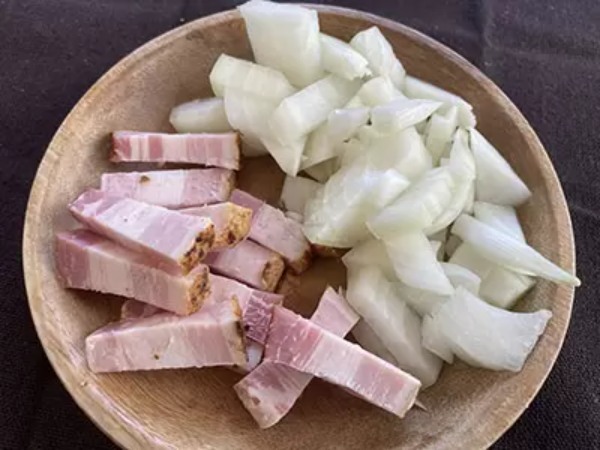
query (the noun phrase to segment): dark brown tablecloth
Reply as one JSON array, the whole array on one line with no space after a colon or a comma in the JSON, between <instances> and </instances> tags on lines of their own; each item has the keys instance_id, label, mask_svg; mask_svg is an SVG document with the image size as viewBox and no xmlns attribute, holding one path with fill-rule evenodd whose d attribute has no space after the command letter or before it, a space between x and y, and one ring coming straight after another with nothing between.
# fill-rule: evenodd
<instances>
[{"instance_id":1,"label":"dark brown tablecloth","mask_svg":"<svg viewBox=\"0 0 600 450\"><path fill-rule=\"evenodd\" d=\"M600 0L369 0L323 2L366 10L403 22L449 45L479 67L505 91L529 119L552 157L570 204L577 243L578 272L584 284L577 293L571 326L561 355L545 386L518 423L495 445L499 449L600 449L600 281L598 277L600 264ZM47 360L33 328L24 291L21 264L21 238L23 218L30 185L45 148L64 117L89 86L124 55L150 39L186 21L235 6L240 2L220 0L194 1L160 0L0 0L0 193L0 293L0 449L113 449L113 445L80 411L56 377Z\"/></svg>"}]
</instances>

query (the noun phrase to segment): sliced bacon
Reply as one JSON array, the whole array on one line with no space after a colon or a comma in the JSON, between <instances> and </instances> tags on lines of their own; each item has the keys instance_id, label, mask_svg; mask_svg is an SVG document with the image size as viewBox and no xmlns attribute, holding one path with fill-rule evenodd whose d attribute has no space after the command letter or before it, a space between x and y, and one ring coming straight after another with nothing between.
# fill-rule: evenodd
<instances>
[{"instance_id":1,"label":"sliced bacon","mask_svg":"<svg viewBox=\"0 0 600 450\"><path fill-rule=\"evenodd\" d=\"M290 367L304 373L311 374L343 388L355 395L402 418L413 405L421 384L418 380L407 373L361 348L328 331L287 309L278 306L274 309L263 360Z\"/></svg>"},{"instance_id":2,"label":"sliced bacon","mask_svg":"<svg viewBox=\"0 0 600 450\"><path fill-rule=\"evenodd\" d=\"M246 408L252 415L261 428L267 428L274 425L286 415L312 379L313 375L301 372L287 366L265 360L255 369L234 386L235 391ZM344 298L329 286L325 291L311 320L316 324L339 336L345 336L354 326L358 322L359 318Z\"/></svg>"},{"instance_id":3,"label":"sliced bacon","mask_svg":"<svg viewBox=\"0 0 600 450\"><path fill-rule=\"evenodd\" d=\"M183 209L179 210L181 213L210 218L215 227L215 241L212 249L222 249L235 246L248 235L251 226L252 218L252 210L230 202L225 202L212 205Z\"/></svg>"},{"instance_id":4,"label":"sliced bacon","mask_svg":"<svg viewBox=\"0 0 600 450\"><path fill-rule=\"evenodd\" d=\"M210 252L207 256L204 261L211 269L214 272L234 279L255 288L271 292L275 290L277 284L283 273L285 266L283 259L280 255L258 244L248 240L244 240L232 248Z\"/></svg>"},{"instance_id":5,"label":"sliced bacon","mask_svg":"<svg viewBox=\"0 0 600 450\"><path fill-rule=\"evenodd\" d=\"M177 316L170 313L161 313L135 320L127 320L110 324L96 331L86 338L86 354L89 367L94 372L114 372L176 368L218 366L242 366L246 364L246 356L240 322L240 310L236 301L230 300L202 308L200 312L187 316Z\"/></svg>"},{"instance_id":6,"label":"sliced bacon","mask_svg":"<svg viewBox=\"0 0 600 450\"><path fill-rule=\"evenodd\" d=\"M131 199L111 196L99 190L88 190L68 206L70 211L82 224L132 250L143 253L164 264L164 270L189 272L202 260L215 241L214 226L210 219L188 215Z\"/></svg>"},{"instance_id":7,"label":"sliced bacon","mask_svg":"<svg viewBox=\"0 0 600 450\"><path fill-rule=\"evenodd\" d=\"M238 170L240 157L240 142L239 135L234 132L220 133L176 134L130 131L115 131L113 135L113 147L110 159L113 162L157 162L162 164L166 162L196 164L207 166Z\"/></svg>"},{"instance_id":8,"label":"sliced bacon","mask_svg":"<svg viewBox=\"0 0 600 450\"><path fill-rule=\"evenodd\" d=\"M112 196L125 197L152 204L176 209L223 202L228 199L235 185L235 174L232 170L216 168L208 169L172 170L157 171L135 172L104 173L101 178L101 190Z\"/></svg>"},{"instance_id":9,"label":"sliced bacon","mask_svg":"<svg viewBox=\"0 0 600 450\"><path fill-rule=\"evenodd\" d=\"M239 205L252 209L254 213L251 229L248 238L282 255L286 262L294 272L300 273L307 269L311 261L311 247L303 233L301 224L293 219L286 217L282 211L240 190L235 190L232 194L230 201Z\"/></svg>"},{"instance_id":10,"label":"sliced bacon","mask_svg":"<svg viewBox=\"0 0 600 450\"><path fill-rule=\"evenodd\" d=\"M91 231L82 229L73 231L59 233L56 238L56 264L58 272L66 287L90 290L133 298L166 310L185 316L197 310L210 293L208 268L204 265L199 265L191 272L185 276L166 273L144 255L129 250Z\"/></svg>"}]
</instances>

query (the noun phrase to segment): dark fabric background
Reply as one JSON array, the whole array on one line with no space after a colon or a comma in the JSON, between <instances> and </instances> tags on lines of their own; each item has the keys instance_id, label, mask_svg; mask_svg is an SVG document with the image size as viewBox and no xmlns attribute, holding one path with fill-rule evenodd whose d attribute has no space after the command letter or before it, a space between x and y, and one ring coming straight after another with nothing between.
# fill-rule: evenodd
<instances>
[{"instance_id":1,"label":"dark fabric background","mask_svg":"<svg viewBox=\"0 0 600 450\"><path fill-rule=\"evenodd\" d=\"M445 43L473 62L505 91L529 119L552 157L571 207L577 243L578 271L584 284L577 293L571 326L561 355L544 388L515 426L495 446L499 449L581 449L600 448L600 308L598 270L600 259L600 182L598 177L600 162L600 0L403 0L347 0L324 2L370 11L405 23ZM30 186L45 148L61 121L91 84L122 57L146 41L184 22L235 6L237 1L115 0L81 1L73 0L0 0L0 215L0 362L0 449L111 449L115 446L85 417L58 381L43 352L30 318L22 279L21 258L22 223Z\"/></svg>"}]
</instances>

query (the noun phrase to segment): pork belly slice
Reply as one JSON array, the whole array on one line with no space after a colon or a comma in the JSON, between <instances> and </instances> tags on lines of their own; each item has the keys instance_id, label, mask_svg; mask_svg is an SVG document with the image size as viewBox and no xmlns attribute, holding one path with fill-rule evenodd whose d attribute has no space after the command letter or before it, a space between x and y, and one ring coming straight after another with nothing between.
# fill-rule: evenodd
<instances>
[{"instance_id":1,"label":"pork belly slice","mask_svg":"<svg viewBox=\"0 0 600 450\"><path fill-rule=\"evenodd\" d=\"M275 290L277 284L283 273L285 266L283 259L280 255L254 242L247 240L238 243L235 247L219 251L210 252L207 256L204 261L211 269L214 272L234 279L255 288L271 292Z\"/></svg>"},{"instance_id":2,"label":"pork belly slice","mask_svg":"<svg viewBox=\"0 0 600 450\"><path fill-rule=\"evenodd\" d=\"M99 190L87 190L68 207L77 220L97 232L132 250L140 252L163 264L165 270L188 272L201 261L213 245L215 236L214 225L210 219L183 214L158 206L152 205L127 198L111 196Z\"/></svg>"},{"instance_id":3,"label":"pork belly slice","mask_svg":"<svg viewBox=\"0 0 600 450\"><path fill-rule=\"evenodd\" d=\"M368 352L355 344L351 343L287 309L278 306L274 309L264 356L264 360L290 367L304 373L311 374L343 388L353 394L400 417L412 407L421 384L417 379L389 363Z\"/></svg>"},{"instance_id":4,"label":"pork belly slice","mask_svg":"<svg viewBox=\"0 0 600 450\"><path fill-rule=\"evenodd\" d=\"M101 190L112 196L132 198L139 201L175 209L222 202L228 199L235 185L235 174L232 170L216 168L208 169L172 170L157 171L106 173L101 176Z\"/></svg>"},{"instance_id":5,"label":"pork belly slice","mask_svg":"<svg viewBox=\"0 0 600 450\"><path fill-rule=\"evenodd\" d=\"M235 391L246 408L252 415L261 428L267 428L274 425L290 411L296 401L312 379L313 375L298 371L288 366L268 361L265 361L234 386ZM354 326L358 322L359 318L343 297L336 292L329 286L325 291L311 320L316 324L339 336L345 336Z\"/></svg>"},{"instance_id":6,"label":"pork belly slice","mask_svg":"<svg viewBox=\"0 0 600 450\"><path fill-rule=\"evenodd\" d=\"M184 209L179 210L181 213L210 218L215 227L215 241L212 249L222 249L234 246L247 236L250 230L252 219L252 210L229 202L211 205Z\"/></svg>"},{"instance_id":7,"label":"pork belly slice","mask_svg":"<svg viewBox=\"0 0 600 450\"><path fill-rule=\"evenodd\" d=\"M207 133L193 134L176 134L130 131L115 131L113 135L113 147L110 159L113 162L154 162L163 163L167 162L196 164L235 170L239 170L240 150L240 139L238 133L232 132L211 134Z\"/></svg>"},{"instance_id":8,"label":"pork belly slice","mask_svg":"<svg viewBox=\"0 0 600 450\"><path fill-rule=\"evenodd\" d=\"M246 356L241 328L241 310L234 299L205 307L200 311L188 316L177 316L166 312L135 320L127 320L110 324L96 331L86 338L86 354L89 367L94 372L114 372L214 366L243 366L246 362Z\"/></svg>"},{"instance_id":9,"label":"pork belly slice","mask_svg":"<svg viewBox=\"0 0 600 450\"><path fill-rule=\"evenodd\" d=\"M252 209L254 213L252 224L248 238L280 254L295 273L301 273L309 267L311 260L311 247L304 235L300 223L288 217L280 210L240 190L234 190L230 199L233 203Z\"/></svg>"},{"instance_id":10,"label":"pork belly slice","mask_svg":"<svg viewBox=\"0 0 600 450\"><path fill-rule=\"evenodd\" d=\"M82 229L73 231L59 233L56 237L56 264L58 272L65 286L71 288L84 289L130 297L169 311L182 315L187 315L199 309L203 302L210 295L210 289L208 268L203 263L186 275L175 275L165 272L143 255L132 251L88 230Z\"/></svg>"}]
</instances>

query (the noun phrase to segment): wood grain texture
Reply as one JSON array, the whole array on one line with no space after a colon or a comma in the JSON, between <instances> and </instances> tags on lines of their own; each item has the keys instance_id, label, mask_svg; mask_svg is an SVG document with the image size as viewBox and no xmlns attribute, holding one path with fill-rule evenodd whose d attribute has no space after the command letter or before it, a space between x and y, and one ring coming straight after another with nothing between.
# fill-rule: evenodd
<instances>
[{"instance_id":1,"label":"wood grain texture","mask_svg":"<svg viewBox=\"0 0 600 450\"><path fill-rule=\"evenodd\" d=\"M88 372L82 344L86 335L119 315L120 298L62 289L54 274L53 235L73 224L64 206L86 188L99 185L100 173L116 169L108 163L109 133L116 129L169 131L168 114L172 105L211 93L207 79L211 66L221 52L249 59L251 52L239 14L229 11L192 22L155 39L129 55L101 78L77 104L55 135L41 163L31 193L25 222L23 251L24 271L30 306L37 331L56 372L81 408L119 445L133 449L164 448L189 449L294 449L485 448L498 438L527 407L549 373L562 344L570 316L574 289L541 282L519 305L520 310L551 309L554 316L522 372L516 375L469 368L459 363L445 368L439 382L421 396L429 411L413 410L402 421L318 380L312 383L290 414L274 428L261 432L239 402L231 388L240 376L225 369L185 370L98 375ZM409 72L462 95L474 105L481 131L498 147L533 191L533 199L519 211L529 242L543 254L567 269L574 270L574 249L571 223L562 190L550 161L535 133L514 105L491 81L453 51L413 30L386 19L347 9L319 6L321 26L325 32L347 40L358 31L375 24L381 28ZM289 294L288 305L305 314L310 312L327 282L336 286L344 283L345 273L338 260L321 260L302 277L287 276L282 286ZM272 202L276 201L284 176L267 157L246 162L239 179L241 187Z\"/></svg>"}]
</instances>

